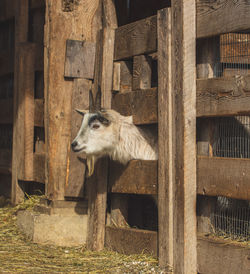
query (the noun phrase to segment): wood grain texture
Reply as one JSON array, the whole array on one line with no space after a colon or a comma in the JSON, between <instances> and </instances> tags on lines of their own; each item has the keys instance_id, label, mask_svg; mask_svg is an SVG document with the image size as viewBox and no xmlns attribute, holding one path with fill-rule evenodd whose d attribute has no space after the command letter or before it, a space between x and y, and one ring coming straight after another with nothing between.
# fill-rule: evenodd
<instances>
[{"instance_id":1,"label":"wood grain texture","mask_svg":"<svg viewBox=\"0 0 250 274\"><path fill-rule=\"evenodd\" d=\"M114 60L119 60L128 58L137 55L144 54L156 51L157 46L156 39L156 16L152 16L142 20L120 27L116 29L115 38L115 45Z\"/></svg>"},{"instance_id":2,"label":"wood grain texture","mask_svg":"<svg viewBox=\"0 0 250 274\"><path fill-rule=\"evenodd\" d=\"M158 149L159 153L158 158L158 241L159 265L164 268L170 270L173 266L173 153L172 145L173 131L172 103L173 97L171 86L171 10L167 8L158 11L157 17L158 59Z\"/></svg>"},{"instance_id":3,"label":"wood grain texture","mask_svg":"<svg viewBox=\"0 0 250 274\"><path fill-rule=\"evenodd\" d=\"M0 124L12 124L13 122L13 99L2 99L4 100L0 100Z\"/></svg>"},{"instance_id":4,"label":"wood grain texture","mask_svg":"<svg viewBox=\"0 0 250 274\"><path fill-rule=\"evenodd\" d=\"M5 150L1 149L0 152L0 173L3 174L11 174L12 155L12 152L9 150Z\"/></svg>"},{"instance_id":5,"label":"wood grain texture","mask_svg":"<svg viewBox=\"0 0 250 274\"><path fill-rule=\"evenodd\" d=\"M34 126L40 127L44 127L44 100L42 99L35 99L34 102Z\"/></svg>"},{"instance_id":6,"label":"wood grain texture","mask_svg":"<svg viewBox=\"0 0 250 274\"><path fill-rule=\"evenodd\" d=\"M77 154L70 150L69 157L69 166L67 170L67 179L65 189L65 196L72 197L83 197L84 193L84 189L85 173L86 169L85 156ZM72 116L71 121L72 119L71 126L71 142L73 141L77 134L80 128L82 121L83 117L76 112L75 109L88 109L89 101L89 91L91 88L91 81L84 79L74 79L74 87L72 99Z\"/></svg>"},{"instance_id":7,"label":"wood grain texture","mask_svg":"<svg viewBox=\"0 0 250 274\"><path fill-rule=\"evenodd\" d=\"M95 54L95 50L96 46L95 43L85 41L67 40L66 45L65 69L64 75L65 77L76 78L80 78L93 79L94 74Z\"/></svg>"},{"instance_id":8,"label":"wood grain texture","mask_svg":"<svg viewBox=\"0 0 250 274\"><path fill-rule=\"evenodd\" d=\"M115 5L115 1L113 0L103 0L103 11L104 9L103 15L104 21L103 23L105 28L110 28L112 29L117 28L118 25L117 20L116 9Z\"/></svg>"},{"instance_id":9,"label":"wood grain texture","mask_svg":"<svg viewBox=\"0 0 250 274\"><path fill-rule=\"evenodd\" d=\"M236 1L227 0L217 1L211 1L199 0L196 2L197 24L197 38L206 37L220 34L230 32L235 32L241 30L246 30L250 28L250 23L249 19L250 11L250 2L242 0Z\"/></svg>"},{"instance_id":10,"label":"wood grain texture","mask_svg":"<svg viewBox=\"0 0 250 274\"><path fill-rule=\"evenodd\" d=\"M45 153L34 153L33 158L33 181L43 183L45 183Z\"/></svg>"},{"instance_id":11,"label":"wood grain texture","mask_svg":"<svg viewBox=\"0 0 250 274\"><path fill-rule=\"evenodd\" d=\"M197 117L210 116L229 116L249 114L250 110L249 104L250 104L250 76L238 76L234 77L230 77L210 79L197 79Z\"/></svg>"},{"instance_id":12,"label":"wood grain texture","mask_svg":"<svg viewBox=\"0 0 250 274\"><path fill-rule=\"evenodd\" d=\"M152 73L151 68L152 68L151 59L148 57L144 55L140 55L138 56L134 56L133 61L133 81L132 88L133 90L144 89L150 89L151 87L151 77Z\"/></svg>"},{"instance_id":13,"label":"wood grain texture","mask_svg":"<svg viewBox=\"0 0 250 274\"><path fill-rule=\"evenodd\" d=\"M172 41L171 56L171 69L173 100L173 104L172 108L173 112L173 150L174 160L173 164L174 168L173 177L175 180L173 186L173 210L174 220L173 235L174 257L173 273L197 273L196 240L196 212L195 208L196 204L196 59L196 28L195 7L196 1L192 0L175 0L171 2Z\"/></svg>"},{"instance_id":14,"label":"wood grain texture","mask_svg":"<svg viewBox=\"0 0 250 274\"><path fill-rule=\"evenodd\" d=\"M144 253L153 255L157 257L157 232L152 231L142 230L131 228L122 228L108 227L107 225L105 236L105 246L111 249L120 253L129 254L137 254Z\"/></svg>"},{"instance_id":15,"label":"wood grain texture","mask_svg":"<svg viewBox=\"0 0 250 274\"><path fill-rule=\"evenodd\" d=\"M198 185L197 190L198 194L213 196L223 196L231 198L249 200L250 198L250 187L249 183L250 179L250 160L246 159L223 158L213 157L208 157L198 156L197 163L197 175Z\"/></svg>"},{"instance_id":16,"label":"wood grain texture","mask_svg":"<svg viewBox=\"0 0 250 274\"><path fill-rule=\"evenodd\" d=\"M143 90L128 92L117 94L114 95L112 99L112 109L113 109L126 116L132 115L134 124L138 125L141 124L148 124L157 123L158 116L157 111L157 102L158 96L156 87L148 90Z\"/></svg>"},{"instance_id":17,"label":"wood grain texture","mask_svg":"<svg viewBox=\"0 0 250 274\"><path fill-rule=\"evenodd\" d=\"M216 274L225 273L231 274L238 273L246 274L249 273L250 267L250 248L246 244L240 243L233 243L228 240L222 240L210 238L200 235L198 235L197 255L198 257L198 273Z\"/></svg>"},{"instance_id":18,"label":"wood grain texture","mask_svg":"<svg viewBox=\"0 0 250 274\"><path fill-rule=\"evenodd\" d=\"M115 226L116 227L128 227L128 222L127 224L128 218L128 196L124 195L116 194L112 194L111 199L111 208L110 219L111 225Z\"/></svg>"},{"instance_id":19,"label":"wood grain texture","mask_svg":"<svg viewBox=\"0 0 250 274\"><path fill-rule=\"evenodd\" d=\"M148 161L134 160L129 162L127 166L125 166L116 162L111 162L110 165L109 188L111 192L116 193L139 194L157 194L157 161Z\"/></svg>"},{"instance_id":20,"label":"wood grain texture","mask_svg":"<svg viewBox=\"0 0 250 274\"><path fill-rule=\"evenodd\" d=\"M96 12L99 6L99 0L87 0L78 4L72 12L63 12L61 0L46 0L46 9L45 42L45 61L44 65L45 69L44 76L45 74L45 112L44 116L45 124L45 138L47 158L46 163L46 180L48 183L46 186L46 194L49 199L56 200L64 200L65 188L67 180L67 171L70 148L71 128L71 115L72 101L73 81L66 81L64 77L64 67L66 39L77 40L95 41L91 39L97 34L94 28L95 21L94 20ZM63 25L63 32L61 31Z\"/></svg>"},{"instance_id":21,"label":"wood grain texture","mask_svg":"<svg viewBox=\"0 0 250 274\"><path fill-rule=\"evenodd\" d=\"M24 194L18 183L19 172L23 170L23 165L22 158L24 154L23 137L23 130L24 126L22 122L24 117L23 111L24 105L25 104L21 103L23 98L19 91L21 91L19 81L22 80L22 73L20 70L20 63L21 55L19 49L20 43L25 43L28 39L28 24L29 0L22 0L17 2L17 5L15 17L15 55L14 78L14 82L13 105L13 129L12 168L12 181L11 198L12 204L16 204L23 201L24 197Z\"/></svg>"}]
</instances>

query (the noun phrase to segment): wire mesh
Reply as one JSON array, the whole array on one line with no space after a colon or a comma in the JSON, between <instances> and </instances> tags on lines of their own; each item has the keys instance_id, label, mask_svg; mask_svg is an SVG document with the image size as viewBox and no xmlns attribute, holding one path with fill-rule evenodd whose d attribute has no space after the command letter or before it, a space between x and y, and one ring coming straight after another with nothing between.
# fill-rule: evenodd
<instances>
[{"instance_id":1,"label":"wire mesh","mask_svg":"<svg viewBox=\"0 0 250 274\"><path fill-rule=\"evenodd\" d=\"M237 240L250 241L250 209L249 202L240 200L226 198L224 197L218 197L216 206L215 210L211 215L211 221L213 225L215 233L220 236L229 237L232 239Z\"/></svg>"}]
</instances>

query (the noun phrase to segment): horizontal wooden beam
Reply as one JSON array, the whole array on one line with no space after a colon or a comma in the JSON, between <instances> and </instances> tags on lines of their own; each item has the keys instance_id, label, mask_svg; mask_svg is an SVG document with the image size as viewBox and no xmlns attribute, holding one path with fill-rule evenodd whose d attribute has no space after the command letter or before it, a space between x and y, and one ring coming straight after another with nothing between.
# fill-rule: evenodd
<instances>
[{"instance_id":1,"label":"horizontal wooden beam","mask_svg":"<svg viewBox=\"0 0 250 274\"><path fill-rule=\"evenodd\" d=\"M197 79L197 117L229 116L244 115L250 115L250 76L235 76L233 77L227 77L207 79ZM112 108L114 109L123 115L127 116L132 115L134 123L138 125L143 124L157 123L158 116L157 111L157 91L156 87L151 89L120 93L115 94L112 99Z\"/></svg>"},{"instance_id":2,"label":"horizontal wooden beam","mask_svg":"<svg viewBox=\"0 0 250 274\"><path fill-rule=\"evenodd\" d=\"M217 196L219 195L231 198L249 200L250 198L250 187L249 183L250 179L250 159L226 158L213 157L197 156L197 193L202 195L213 196ZM149 161L133 160L126 166L111 161L110 170L109 191L115 193L138 194L144 194L157 195L157 161Z\"/></svg>"},{"instance_id":3,"label":"horizontal wooden beam","mask_svg":"<svg viewBox=\"0 0 250 274\"><path fill-rule=\"evenodd\" d=\"M233 32L250 29L250 22L249 18L250 12L250 2L243 0L233 1L229 0L219 1L211 1L197 0L196 3L197 32L197 38L202 38L229 32Z\"/></svg>"},{"instance_id":4,"label":"horizontal wooden beam","mask_svg":"<svg viewBox=\"0 0 250 274\"><path fill-rule=\"evenodd\" d=\"M119 93L113 96L112 101L112 109L114 109L123 115L127 116L132 115L134 124L146 124L157 123L158 116L157 111L158 107L157 106L157 100L158 96L156 87L151 89L145 90L132 91L132 92Z\"/></svg>"},{"instance_id":5,"label":"horizontal wooden beam","mask_svg":"<svg viewBox=\"0 0 250 274\"><path fill-rule=\"evenodd\" d=\"M13 122L13 99L2 99L4 100L0 100L0 124L12 124Z\"/></svg>"},{"instance_id":6,"label":"horizontal wooden beam","mask_svg":"<svg viewBox=\"0 0 250 274\"><path fill-rule=\"evenodd\" d=\"M129 162L127 166L122 165L116 162L111 162L110 169L109 188L111 192L116 193L139 194L152 194L157 195L157 161L148 161L134 160Z\"/></svg>"},{"instance_id":7,"label":"horizontal wooden beam","mask_svg":"<svg viewBox=\"0 0 250 274\"><path fill-rule=\"evenodd\" d=\"M157 20L156 16L152 16L132 23L121 27L117 28L115 34L115 43L114 60L119 60L128 58L134 56L148 53L153 52L157 50Z\"/></svg>"},{"instance_id":8,"label":"horizontal wooden beam","mask_svg":"<svg viewBox=\"0 0 250 274\"><path fill-rule=\"evenodd\" d=\"M129 254L139 254L144 253L153 255L157 257L157 232L154 231L142 230L131 228L121 228L111 227L107 226L105 232L105 246L111 249L120 253Z\"/></svg>"},{"instance_id":9,"label":"horizontal wooden beam","mask_svg":"<svg viewBox=\"0 0 250 274\"><path fill-rule=\"evenodd\" d=\"M217 238L211 236L209 237L199 234L198 236L197 253L198 273L212 273L216 274L223 273L247 273L250 267L249 256L249 247L244 243L238 243L223 239ZM128 228L119 228L106 226L106 239L105 246L115 251L127 254L139 254L143 252L157 256L157 232L151 231Z\"/></svg>"},{"instance_id":10,"label":"horizontal wooden beam","mask_svg":"<svg viewBox=\"0 0 250 274\"><path fill-rule=\"evenodd\" d=\"M250 159L221 158L215 157L210 157L198 156L197 165L197 179L198 183L197 190L198 194L212 196L225 196L231 198L239 199L250 200Z\"/></svg>"},{"instance_id":11,"label":"horizontal wooden beam","mask_svg":"<svg viewBox=\"0 0 250 274\"><path fill-rule=\"evenodd\" d=\"M39 182L41 183L45 183L45 153L34 153L33 160L33 181Z\"/></svg>"},{"instance_id":12,"label":"horizontal wooden beam","mask_svg":"<svg viewBox=\"0 0 250 274\"><path fill-rule=\"evenodd\" d=\"M34 102L34 108L35 106L34 115L34 126L40 127L44 127L44 100L42 99L35 99Z\"/></svg>"},{"instance_id":13,"label":"horizontal wooden beam","mask_svg":"<svg viewBox=\"0 0 250 274\"><path fill-rule=\"evenodd\" d=\"M197 273L211 273L215 274L226 273L249 273L250 265L250 251L248 243L237 243L227 240L209 237L198 235L197 254L198 258L198 266Z\"/></svg>"},{"instance_id":14,"label":"horizontal wooden beam","mask_svg":"<svg viewBox=\"0 0 250 274\"><path fill-rule=\"evenodd\" d=\"M233 116L237 115L250 114L250 76L237 76L233 77L228 77L208 79L197 79L197 117L210 116Z\"/></svg>"},{"instance_id":15,"label":"horizontal wooden beam","mask_svg":"<svg viewBox=\"0 0 250 274\"><path fill-rule=\"evenodd\" d=\"M1 149L0 152L0 174L10 174L11 172L12 155L12 154L11 150L9 150Z\"/></svg>"}]
</instances>

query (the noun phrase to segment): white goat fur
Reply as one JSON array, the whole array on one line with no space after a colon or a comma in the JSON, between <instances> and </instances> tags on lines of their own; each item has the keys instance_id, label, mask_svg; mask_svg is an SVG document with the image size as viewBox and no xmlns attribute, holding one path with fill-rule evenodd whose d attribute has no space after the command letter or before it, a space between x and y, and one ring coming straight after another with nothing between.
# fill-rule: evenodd
<instances>
[{"instance_id":1,"label":"white goat fur","mask_svg":"<svg viewBox=\"0 0 250 274\"><path fill-rule=\"evenodd\" d=\"M83 119L81 127L76 137L73 142L78 142L75 151L86 152L87 159L90 157L94 158L94 162L99 158L106 155L110 156L110 158L124 164L133 159L150 160L158 160L157 139L150 131L141 129L133 125L132 116L124 116L113 110L104 110L99 112L104 117L111 123L107 126L97 121L99 128L97 129L91 129L88 123L90 117L96 115L86 111Z\"/></svg>"}]
</instances>

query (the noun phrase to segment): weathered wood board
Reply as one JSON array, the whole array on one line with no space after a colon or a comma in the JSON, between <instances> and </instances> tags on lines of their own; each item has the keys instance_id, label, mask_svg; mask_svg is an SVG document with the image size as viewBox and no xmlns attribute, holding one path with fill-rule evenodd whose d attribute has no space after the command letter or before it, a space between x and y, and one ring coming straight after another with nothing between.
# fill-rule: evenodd
<instances>
[{"instance_id":1,"label":"weathered wood board","mask_svg":"<svg viewBox=\"0 0 250 274\"><path fill-rule=\"evenodd\" d=\"M250 200L250 159L238 159L226 158L210 157L198 156L197 165L197 193L200 194L212 196L225 196L231 198L239 199Z\"/></svg>"},{"instance_id":2,"label":"weathered wood board","mask_svg":"<svg viewBox=\"0 0 250 274\"><path fill-rule=\"evenodd\" d=\"M156 51L157 45L156 40L157 36L156 23L156 16L152 16L130 24L120 27L116 29L115 38L115 43L114 60L119 60L128 58L137 55L144 54Z\"/></svg>"},{"instance_id":3,"label":"weathered wood board","mask_svg":"<svg viewBox=\"0 0 250 274\"><path fill-rule=\"evenodd\" d=\"M157 113L157 99L158 97L156 88L150 88L152 89L120 93L114 95L112 99L112 109L117 111L123 115L128 116L132 115L134 124L148 124L157 123L158 114Z\"/></svg>"},{"instance_id":4,"label":"weathered wood board","mask_svg":"<svg viewBox=\"0 0 250 274\"><path fill-rule=\"evenodd\" d=\"M152 255L157 256L157 232L152 231L142 230L131 228L122 228L110 227L106 226L105 239L105 246L115 251L126 254L139 254L143 252L147 254L151 254Z\"/></svg>"},{"instance_id":5,"label":"weathered wood board","mask_svg":"<svg viewBox=\"0 0 250 274\"><path fill-rule=\"evenodd\" d=\"M95 43L86 41L67 40L66 45L65 71L64 74L65 77L76 78L78 78L93 79L94 75L95 53L96 46Z\"/></svg>"},{"instance_id":6,"label":"weathered wood board","mask_svg":"<svg viewBox=\"0 0 250 274\"><path fill-rule=\"evenodd\" d=\"M110 164L109 181L109 188L111 192L116 193L139 194L152 194L157 195L157 161L148 161L134 160L129 162L127 166L112 161Z\"/></svg>"}]
</instances>

